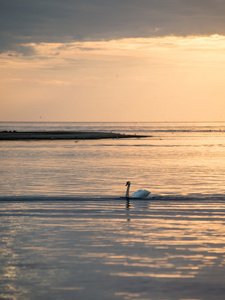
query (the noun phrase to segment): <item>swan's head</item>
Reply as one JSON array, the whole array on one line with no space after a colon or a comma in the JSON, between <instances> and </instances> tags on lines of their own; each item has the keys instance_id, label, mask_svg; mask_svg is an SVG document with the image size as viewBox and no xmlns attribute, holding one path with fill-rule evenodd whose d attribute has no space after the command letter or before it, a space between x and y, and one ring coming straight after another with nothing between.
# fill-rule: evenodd
<instances>
[{"instance_id":1,"label":"swan's head","mask_svg":"<svg viewBox=\"0 0 225 300\"><path fill-rule=\"evenodd\" d=\"M129 181L127 181L125 186L130 186L131 184L131 182Z\"/></svg>"}]
</instances>

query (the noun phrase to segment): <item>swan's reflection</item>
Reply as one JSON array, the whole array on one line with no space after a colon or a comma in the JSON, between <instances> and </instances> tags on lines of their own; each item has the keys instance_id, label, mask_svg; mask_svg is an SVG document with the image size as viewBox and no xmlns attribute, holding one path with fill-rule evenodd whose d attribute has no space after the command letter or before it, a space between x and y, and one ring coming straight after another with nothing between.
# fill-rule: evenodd
<instances>
[{"instance_id":1,"label":"swan's reflection","mask_svg":"<svg viewBox=\"0 0 225 300\"><path fill-rule=\"evenodd\" d=\"M130 208L130 200L131 199L127 198L126 203L126 213L128 223L130 220L130 216L129 212Z\"/></svg>"},{"instance_id":2,"label":"swan's reflection","mask_svg":"<svg viewBox=\"0 0 225 300\"><path fill-rule=\"evenodd\" d=\"M126 211L127 221L131 221L130 211L132 206L132 212L133 213L138 213L142 214L148 212L150 208L150 202L145 200L141 200L132 201L132 205L131 204L130 198L126 198Z\"/></svg>"},{"instance_id":3,"label":"swan's reflection","mask_svg":"<svg viewBox=\"0 0 225 300\"><path fill-rule=\"evenodd\" d=\"M130 200L131 199L127 198L126 203L126 210L129 210L130 208Z\"/></svg>"}]
</instances>

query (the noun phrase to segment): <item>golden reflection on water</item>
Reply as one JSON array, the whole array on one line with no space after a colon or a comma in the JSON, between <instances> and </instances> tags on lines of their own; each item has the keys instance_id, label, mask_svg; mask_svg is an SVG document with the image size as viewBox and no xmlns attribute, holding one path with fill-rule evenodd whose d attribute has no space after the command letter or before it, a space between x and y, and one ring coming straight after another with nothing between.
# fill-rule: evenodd
<instances>
[{"instance_id":1,"label":"golden reflection on water","mask_svg":"<svg viewBox=\"0 0 225 300\"><path fill-rule=\"evenodd\" d=\"M182 275L178 272L173 274L168 274L162 273L164 274L147 273L142 272L138 272L136 273L111 273L112 276L130 277L148 277L165 278L194 278L194 274L192 275Z\"/></svg>"},{"instance_id":2,"label":"golden reflection on water","mask_svg":"<svg viewBox=\"0 0 225 300\"><path fill-rule=\"evenodd\" d=\"M14 295L31 295L36 292L40 297L47 293L59 293L63 299L69 293L79 293L86 295L90 282L94 282L97 286L93 293L97 293L99 281L105 280L115 282L112 288L115 294L120 295L125 300L126 297L116 284L117 280L130 280L134 278L142 284L142 280L155 279L158 285L162 284L163 280L198 280L203 281L212 279L214 273L224 271L225 257L225 206L222 202L201 204L197 203L157 202L132 202L128 204L123 201L115 201L111 200L108 204L103 201L97 202L86 202L29 203L4 203L1 208L1 252L0 256L1 268L0 278L4 283L4 287L0 297L5 298L7 293L16 299ZM144 293L136 293L138 299L144 299Z\"/></svg>"}]
</instances>

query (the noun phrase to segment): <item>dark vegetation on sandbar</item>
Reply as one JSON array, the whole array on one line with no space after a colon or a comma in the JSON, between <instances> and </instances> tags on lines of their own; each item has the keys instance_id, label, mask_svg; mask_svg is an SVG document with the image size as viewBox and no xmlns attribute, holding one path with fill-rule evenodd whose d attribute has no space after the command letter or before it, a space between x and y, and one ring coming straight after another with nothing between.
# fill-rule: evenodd
<instances>
[{"instance_id":1,"label":"dark vegetation on sandbar","mask_svg":"<svg viewBox=\"0 0 225 300\"><path fill-rule=\"evenodd\" d=\"M35 131L36 132L28 131L24 132L10 131L4 131L0 132L0 141L9 140L64 140L84 140L89 139L87 140L94 139L114 139L135 138L139 138L150 137L146 135L125 134L106 132L88 132L58 131L41 131L43 132Z\"/></svg>"}]
</instances>

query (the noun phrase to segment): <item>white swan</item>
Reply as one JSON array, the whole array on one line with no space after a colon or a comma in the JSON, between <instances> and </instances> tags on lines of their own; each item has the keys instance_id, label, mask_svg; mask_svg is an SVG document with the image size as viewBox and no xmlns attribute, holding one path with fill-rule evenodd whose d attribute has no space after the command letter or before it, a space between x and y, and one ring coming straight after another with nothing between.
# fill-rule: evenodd
<instances>
[{"instance_id":1,"label":"white swan","mask_svg":"<svg viewBox=\"0 0 225 300\"><path fill-rule=\"evenodd\" d=\"M127 186L126 195L125 197L128 198L147 198L150 193L149 191L145 190L139 190L133 193L132 196L129 196L129 191L131 183L132 182L128 181L127 182L125 186Z\"/></svg>"}]
</instances>

